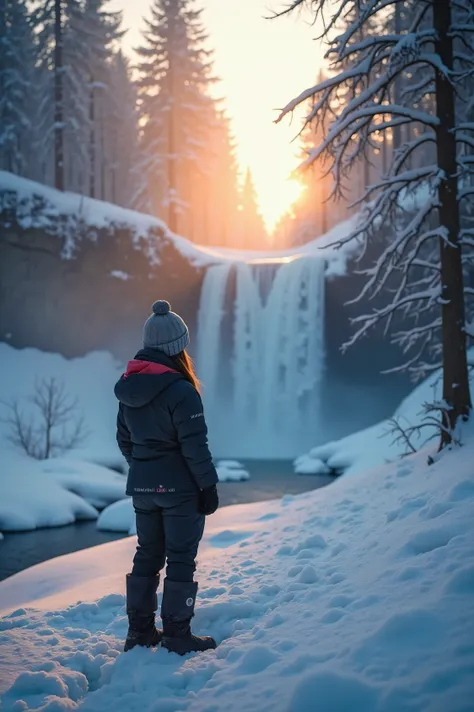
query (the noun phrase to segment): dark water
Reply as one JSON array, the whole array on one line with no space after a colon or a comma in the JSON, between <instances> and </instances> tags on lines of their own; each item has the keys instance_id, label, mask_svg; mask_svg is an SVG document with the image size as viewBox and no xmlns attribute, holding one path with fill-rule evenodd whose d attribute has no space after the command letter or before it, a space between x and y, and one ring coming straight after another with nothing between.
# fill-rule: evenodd
<instances>
[{"instance_id":1,"label":"dark water","mask_svg":"<svg viewBox=\"0 0 474 712\"><path fill-rule=\"evenodd\" d=\"M12 533L5 533L4 538L0 543L0 581L33 565L58 556L123 538L126 534L97 531L96 521L85 521L62 527L40 529L28 532ZM294 474L291 462L281 461L241 461L251 475L251 480L244 482L229 482L219 484L220 501L223 506L232 504L247 503L279 498L286 494L297 494L322 487L332 482L334 478L327 476L298 476Z\"/></svg>"}]
</instances>

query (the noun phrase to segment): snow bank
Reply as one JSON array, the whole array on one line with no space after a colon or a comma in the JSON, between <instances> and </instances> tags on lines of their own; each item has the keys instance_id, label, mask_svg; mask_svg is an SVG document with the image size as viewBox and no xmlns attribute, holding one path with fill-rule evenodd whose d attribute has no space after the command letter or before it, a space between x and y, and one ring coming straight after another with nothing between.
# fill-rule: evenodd
<instances>
[{"instance_id":1,"label":"snow bank","mask_svg":"<svg viewBox=\"0 0 474 712\"><path fill-rule=\"evenodd\" d=\"M101 508L125 496L125 477L97 463L120 469L124 467L124 462L117 448L115 437L116 402L112 388L123 370L110 354L96 352L81 358L69 360L57 354L41 352L35 349L16 350L0 342L0 391L2 401L18 400L27 418L36 418L36 410L28 401L39 379L54 377L65 384L68 398L78 400L77 416L84 415L89 435L81 447L61 458L42 461L31 460L8 441L9 426L1 419L7 414L0 403L0 445L2 452L0 463L0 530L25 530L67 524L83 518L95 519L98 515L96 508Z\"/></svg>"},{"instance_id":2,"label":"snow bank","mask_svg":"<svg viewBox=\"0 0 474 712\"><path fill-rule=\"evenodd\" d=\"M77 237L77 222L96 228L131 228L136 243L143 239L147 245L147 253L152 263L159 263L159 245L154 234L149 233L154 230L160 230L166 239L172 242L177 250L193 264L199 266L217 262L183 237L172 234L164 222L155 217L120 207L116 205L67 191L62 192L40 183L25 179L8 172L0 171L0 193L7 191L14 193L21 204L17 217L19 225L25 229L34 228L51 230L67 238L65 257L71 257L74 252L74 242ZM44 203L42 209L38 209L38 199ZM116 273L112 276L123 278ZM58 222L60 215L64 219ZM3 203L9 202L4 198Z\"/></svg>"},{"instance_id":3,"label":"snow bank","mask_svg":"<svg viewBox=\"0 0 474 712\"><path fill-rule=\"evenodd\" d=\"M216 467L219 479L220 482L237 481L246 481L250 479L250 475L243 465L237 461L233 460L221 460L217 462Z\"/></svg>"},{"instance_id":4,"label":"snow bank","mask_svg":"<svg viewBox=\"0 0 474 712\"><path fill-rule=\"evenodd\" d=\"M93 506L76 494L61 487L53 477L42 476L37 462L26 457L4 452L2 454L0 477L0 531L16 531L65 525L81 519L96 519L99 513Z\"/></svg>"},{"instance_id":5,"label":"snow bank","mask_svg":"<svg viewBox=\"0 0 474 712\"><path fill-rule=\"evenodd\" d=\"M125 477L104 467L85 462L62 458L39 461L5 450L2 454L0 470L0 530L9 531L19 531L47 527L61 526L82 519L96 519L99 515L97 510L125 497Z\"/></svg>"},{"instance_id":6,"label":"snow bank","mask_svg":"<svg viewBox=\"0 0 474 712\"><path fill-rule=\"evenodd\" d=\"M212 247L195 245L184 238L171 233L165 223L157 218L102 201L69 192L61 192L51 187L20 177L8 172L0 171L0 194L6 191L13 192L22 203L18 216L18 222L23 229L34 228L52 230L58 235L58 229L71 232L66 243L65 258L73 255L78 222L98 229L111 227L132 229L136 244L141 240L145 241L147 254L152 262L159 263L156 238L150 231L159 230L192 265L205 266L227 261L238 262L287 261L296 257L315 254L323 256L327 261L327 276L345 275L347 259L357 250L357 243L353 242L337 251L330 245L347 237L354 228L358 217L354 216L334 227L326 234L298 248L280 251L253 251L235 250L223 247ZM110 274L117 279L128 279L128 274L118 270ZM58 228L58 216L66 217L60 228ZM38 200L44 201L44 207L39 211Z\"/></svg>"},{"instance_id":7,"label":"snow bank","mask_svg":"<svg viewBox=\"0 0 474 712\"><path fill-rule=\"evenodd\" d=\"M295 460L295 473L300 474L354 474L399 458L408 452L404 441L396 442L397 434L393 434L393 424L387 420L336 441L330 442L312 449ZM416 425L422 421L424 404L441 399L442 382L440 373L436 372L420 385L400 404L393 417L397 419L403 428ZM436 433L435 428L426 427L418 434L414 434L411 439L414 446L418 449L424 446ZM469 363L474 366L474 349L470 349L468 356ZM471 389L474 389L474 367L471 373Z\"/></svg>"},{"instance_id":8,"label":"snow bank","mask_svg":"<svg viewBox=\"0 0 474 712\"><path fill-rule=\"evenodd\" d=\"M199 560L200 596L194 626L197 633L212 633L219 642L218 650L182 659L161 649L120 653L126 627L123 574L128 571L135 544L134 537L56 559L21 573L0 584L0 607L11 612L2 619L2 706L7 711L77 709L87 712L189 710L196 712L382 712L469 712L474 698L474 552L472 526L474 507L474 434L466 433L465 446L445 454L429 468L426 451L353 478L340 478L330 487L275 502L225 508L210 518Z\"/></svg>"},{"instance_id":9,"label":"snow bank","mask_svg":"<svg viewBox=\"0 0 474 712\"><path fill-rule=\"evenodd\" d=\"M358 242L354 240L338 249L333 245L339 241L344 240L355 228L360 216L354 215L330 229L327 233L299 247L276 251L238 250L222 247L199 246L202 251L219 262L244 262L256 264L261 263L284 263L299 257L310 256L317 256L325 259L326 263L325 276L330 277L346 275L346 267L348 259L358 251Z\"/></svg>"},{"instance_id":10,"label":"snow bank","mask_svg":"<svg viewBox=\"0 0 474 712\"><path fill-rule=\"evenodd\" d=\"M99 465L67 458L57 458L39 462L37 462L38 476L45 475L50 477L65 489L78 495L94 506L101 509L125 497L126 477Z\"/></svg>"},{"instance_id":11,"label":"snow bank","mask_svg":"<svg viewBox=\"0 0 474 712\"><path fill-rule=\"evenodd\" d=\"M133 507L131 498L126 498L112 504L102 511L98 519L97 528L102 531L121 532L126 532L132 535L136 533L136 525Z\"/></svg>"}]
</instances>

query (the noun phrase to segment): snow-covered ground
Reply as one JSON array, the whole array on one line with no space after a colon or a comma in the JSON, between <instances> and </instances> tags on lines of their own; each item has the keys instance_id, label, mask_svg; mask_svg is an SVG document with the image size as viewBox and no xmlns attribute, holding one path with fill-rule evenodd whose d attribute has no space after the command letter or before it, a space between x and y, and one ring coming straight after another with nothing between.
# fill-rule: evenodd
<instances>
[{"instance_id":1,"label":"snow-covered ground","mask_svg":"<svg viewBox=\"0 0 474 712\"><path fill-rule=\"evenodd\" d=\"M295 471L299 474L326 474L333 473L355 474L390 461L395 461L410 450L399 431L395 431L393 423L388 419L368 428L363 431L352 434L337 441L333 441L314 448L308 453L302 455L295 460ZM394 418L404 430L410 434L410 428L423 422L423 405L441 400L442 387L441 372L435 372L412 391L408 397L404 399L393 415L392 422ZM410 435L411 442L417 451L437 435L436 427L424 427L419 431ZM471 367L470 378L471 388L474 392L474 348L468 352L468 361Z\"/></svg>"},{"instance_id":2,"label":"snow-covered ground","mask_svg":"<svg viewBox=\"0 0 474 712\"><path fill-rule=\"evenodd\" d=\"M330 487L274 502L225 508L210 518L199 559L200 598L195 621L195 632L213 634L219 642L218 650L181 659L161 649L120 653L126 626L124 606L124 574L128 571L135 544L134 537L50 561L18 574L0 584L0 607L7 614L1 621L2 710L81 710L93 712L157 712L176 710L213 712L473 712L474 689L474 427L464 427L462 447L443 454L435 464L427 466L427 450L354 477L342 477Z\"/></svg>"}]
</instances>

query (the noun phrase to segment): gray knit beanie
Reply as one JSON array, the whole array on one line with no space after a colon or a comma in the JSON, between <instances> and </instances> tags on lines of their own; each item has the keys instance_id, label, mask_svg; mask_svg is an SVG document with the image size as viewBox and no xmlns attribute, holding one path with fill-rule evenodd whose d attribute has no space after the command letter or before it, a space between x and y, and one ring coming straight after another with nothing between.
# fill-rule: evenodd
<instances>
[{"instance_id":1,"label":"gray knit beanie","mask_svg":"<svg viewBox=\"0 0 474 712\"><path fill-rule=\"evenodd\" d=\"M143 330L143 339L144 347L155 348L163 352L169 356L173 356L183 351L187 346L189 342L189 334L187 326L181 317L177 314L171 311L170 304L164 300L158 300L152 306L152 313L145 323Z\"/></svg>"}]
</instances>

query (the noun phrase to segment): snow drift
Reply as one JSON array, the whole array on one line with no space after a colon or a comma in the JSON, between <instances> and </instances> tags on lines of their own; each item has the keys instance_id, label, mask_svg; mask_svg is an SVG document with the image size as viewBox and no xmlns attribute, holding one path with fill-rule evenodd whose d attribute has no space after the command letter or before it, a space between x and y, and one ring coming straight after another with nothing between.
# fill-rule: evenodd
<instances>
[{"instance_id":1,"label":"snow drift","mask_svg":"<svg viewBox=\"0 0 474 712\"><path fill-rule=\"evenodd\" d=\"M354 474L399 458L407 453L407 445L403 438L398 440L393 424L387 419L360 432L354 433L337 441L330 442L312 449L295 460L295 473L300 474ZM417 387L405 398L395 412L392 418L399 422L400 426L406 430L421 423L423 418L423 404L441 400L442 375L439 371L434 373ZM412 445L417 449L421 448L437 435L435 426L424 428L411 436ZM471 368L470 375L471 389L474 393L474 348L468 352L468 361Z\"/></svg>"}]
</instances>

